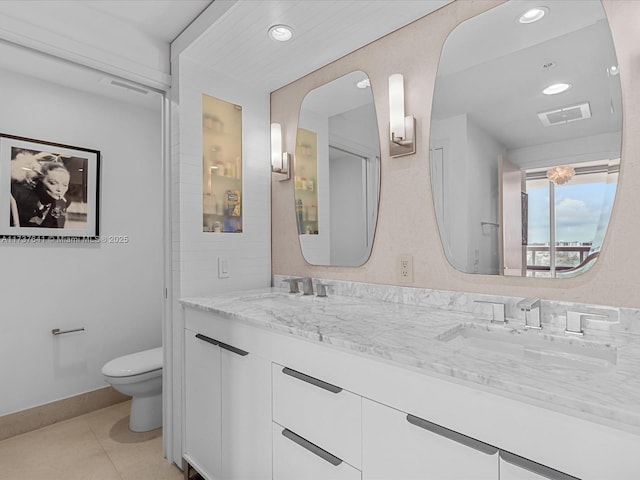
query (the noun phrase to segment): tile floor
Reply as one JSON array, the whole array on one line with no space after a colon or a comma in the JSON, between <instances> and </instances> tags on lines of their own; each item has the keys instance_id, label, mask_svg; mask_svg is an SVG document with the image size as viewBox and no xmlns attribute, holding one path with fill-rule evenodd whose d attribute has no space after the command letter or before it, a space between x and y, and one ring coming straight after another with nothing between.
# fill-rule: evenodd
<instances>
[{"instance_id":1,"label":"tile floor","mask_svg":"<svg viewBox=\"0 0 640 480\"><path fill-rule=\"evenodd\" d=\"M47 427L0 441L0 480L182 480L182 471L162 457L162 429L139 433L131 432L128 428L130 402L127 401Z\"/></svg>"}]
</instances>

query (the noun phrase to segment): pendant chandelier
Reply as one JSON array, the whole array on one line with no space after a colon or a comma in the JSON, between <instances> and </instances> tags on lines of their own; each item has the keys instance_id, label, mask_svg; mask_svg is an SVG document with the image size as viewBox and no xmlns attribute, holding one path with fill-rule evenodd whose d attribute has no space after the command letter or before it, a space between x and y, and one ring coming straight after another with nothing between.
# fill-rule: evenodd
<instances>
[{"instance_id":1,"label":"pendant chandelier","mask_svg":"<svg viewBox=\"0 0 640 480\"><path fill-rule=\"evenodd\" d=\"M546 173L547 178L552 182L557 185L563 185L573 178L575 171L573 167L569 166L556 166L548 169Z\"/></svg>"}]
</instances>

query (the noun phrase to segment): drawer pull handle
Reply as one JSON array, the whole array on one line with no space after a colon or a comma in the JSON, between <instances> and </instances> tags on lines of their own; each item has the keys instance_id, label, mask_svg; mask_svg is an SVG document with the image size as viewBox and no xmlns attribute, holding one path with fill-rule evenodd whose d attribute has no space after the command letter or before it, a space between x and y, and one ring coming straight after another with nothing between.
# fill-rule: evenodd
<instances>
[{"instance_id":1,"label":"drawer pull handle","mask_svg":"<svg viewBox=\"0 0 640 480\"><path fill-rule=\"evenodd\" d=\"M509 463L522 468L540 476L553 480L579 480L578 478L564 473L538 463L508 452L501 450L499 454L501 459Z\"/></svg>"},{"instance_id":2,"label":"drawer pull handle","mask_svg":"<svg viewBox=\"0 0 640 480\"><path fill-rule=\"evenodd\" d=\"M195 337L213 345L219 346L220 348L224 349L241 356L246 356L249 352L240 349L233 346L229 345L207 336L198 333Z\"/></svg>"},{"instance_id":3,"label":"drawer pull handle","mask_svg":"<svg viewBox=\"0 0 640 480\"><path fill-rule=\"evenodd\" d=\"M197 338L213 345L218 345L218 341L211 338L202 334L199 334L199 333L194 336Z\"/></svg>"},{"instance_id":4,"label":"drawer pull handle","mask_svg":"<svg viewBox=\"0 0 640 480\"><path fill-rule=\"evenodd\" d=\"M313 385L319 387L332 393L340 393L343 389L341 388L318 379L302 373L291 369L285 366L282 370L283 373Z\"/></svg>"},{"instance_id":5,"label":"drawer pull handle","mask_svg":"<svg viewBox=\"0 0 640 480\"><path fill-rule=\"evenodd\" d=\"M245 351L233 346L218 341L218 345L222 348L238 355L242 356L246 356L249 352Z\"/></svg>"},{"instance_id":6,"label":"drawer pull handle","mask_svg":"<svg viewBox=\"0 0 640 480\"><path fill-rule=\"evenodd\" d=\"M291 431L285 428L282 432L282 435L312 453L335 466L341 465L342 460L323 449L303 438Z\"/></svg>"},{"instance_id":7,"label":"drawer pull handle","mask_svg":"<svg viewBox=\"0 0 640 480\"><path fill-rule=\"evenodd\" d=\"M408 422L416 426L456 442L484 453L490 455L497 453L498 449L490 445L449 429L423 419L409 414L407 414L406 418Z\"/></svg>"}]
</instances>

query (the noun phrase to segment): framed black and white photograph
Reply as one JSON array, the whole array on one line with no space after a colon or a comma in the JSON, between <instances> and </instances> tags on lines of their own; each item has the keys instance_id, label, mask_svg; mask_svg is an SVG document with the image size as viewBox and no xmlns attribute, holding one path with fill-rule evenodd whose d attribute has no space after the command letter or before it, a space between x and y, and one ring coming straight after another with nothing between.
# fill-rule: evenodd
<instances>
[{"instance_id":1,"label":"framed black and white photograph","mask_svg":"<svg viewBox=\"0 0 640 480\"><path fill-rule=\"evenodd\" d=\"M0 133L0 237L96 237L99 233L99 173L100 151Z\"/></svg>"}]
</instances>

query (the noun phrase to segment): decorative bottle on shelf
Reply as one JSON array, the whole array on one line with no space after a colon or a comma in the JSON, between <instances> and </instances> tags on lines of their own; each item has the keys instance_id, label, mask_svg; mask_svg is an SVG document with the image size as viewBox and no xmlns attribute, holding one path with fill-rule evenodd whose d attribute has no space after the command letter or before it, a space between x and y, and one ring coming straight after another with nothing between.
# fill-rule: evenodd
<instances>
[{"instance_id":1,"label":"decorative bottle on shelf","mask_svg":"<svg viewBox=\"0 0 640 480\"><path fill-rule=\"evenodd\" d=\"M309 222L313 222L317 221L317 208L315 204L314 204L310 206L308 212L308 220Z\"/></svg>"}]
</instances>

